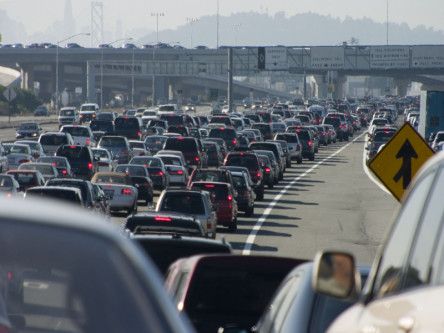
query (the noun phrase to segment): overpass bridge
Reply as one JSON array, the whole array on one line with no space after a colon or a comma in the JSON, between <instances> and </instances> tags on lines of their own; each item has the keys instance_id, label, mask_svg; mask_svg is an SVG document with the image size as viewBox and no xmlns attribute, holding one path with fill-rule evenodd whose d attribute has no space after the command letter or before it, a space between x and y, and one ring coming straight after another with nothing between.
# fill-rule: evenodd
<instances>
[{"instance_id":1,"label":"overpass bridge","mask_svg":"<svg viewBox=\"0 0 444 333\"><path fill-rule=\"evenodd\" d=\"M402 94L410 81L429 82L432 75L444 75L444 45L392 45L352 46L344 44L340 46L242 47L233 47L233 76L248 76L263 72L283 72L302 75L314 75L322 96L333 86L338 98L342 94L341 89L346 77L359 75L393 77ZM189 50L185 49L103 49L85 48L71 49L59 48L58 53L60 91L72 84L82 87L83 94L90 99L96 95L92 92L97 89L97 80L106 77L103 88L112 87L112 82L116 82L121 86L127 85L128 80L135 80L144 86L149 87L148 79L153 76L161 82L158 86L164 86L162 78L187 78L182 81L196 85L202 82L218 84L223 76L227 76L228 64L228 49ZM0 49L0 65L9 66L19 66L22 72L24 86L32 86L34 81L39 81L42 85L42 89L48 92L55 92L57 49L28 49ZM249 86L254 91L260 88Z\"/></svg>"}]
</instances>

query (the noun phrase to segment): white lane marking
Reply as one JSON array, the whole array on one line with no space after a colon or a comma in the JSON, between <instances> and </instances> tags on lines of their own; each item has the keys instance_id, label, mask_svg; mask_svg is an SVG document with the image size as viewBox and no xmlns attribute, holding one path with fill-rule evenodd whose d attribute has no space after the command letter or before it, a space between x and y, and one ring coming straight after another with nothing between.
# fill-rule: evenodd
<instances>
[{"instance_id":1,"label":"white lane marking","mask_svg":"<svg viewBox=\"0 0 444 333\"><path fill-rule=\"evenodd\" d=\"M343 151L344 150L359 139L365 134L363 133L357 137L352 141L339 149L327 157L323 159L317 163L300 175L295 178L289 183L277 194L264 211L262 215L258 220L253 228L246 241L244 248L242 252L243 255L250 255L253 246L257 235L263 224L271 213L274 207L279 201L286 192L297 182L312 172L320 166Z\"/></svg>"},{"instance_id":2,"label":"white lane marking","mask_svg":"<svg viewBox=\"0 0 444 333\"><path fill-rule=\"evenodd\" d=\"M370 180L375 184L382 190L387 193L391 195L390 191L387 190L384 185L380 183L380 181L376 178L375 177L369 169L366 162L366 152L365 147L367 146L368 142L368 137L369 136L365 135L365 141L363 151L363 167L364 171Z\"/></svg>"}]
</instances>

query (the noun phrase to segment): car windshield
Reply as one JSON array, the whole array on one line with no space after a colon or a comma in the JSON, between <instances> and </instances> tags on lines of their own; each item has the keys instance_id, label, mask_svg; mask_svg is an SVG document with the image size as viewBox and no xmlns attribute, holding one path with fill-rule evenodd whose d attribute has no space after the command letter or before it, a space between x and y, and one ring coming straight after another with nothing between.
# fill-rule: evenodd
<instances>
[{"instance_id":1,"label":"car windshield","mask_svg":"<svg viewBox=\"0 0 444 333\"><path fill-rule=\"evenodd\" d=\"M68 116L70 117L75 116L75 110L67 109L63 109L60 111L60 115L63 116Z\"/></svg>"},{"instance_id":2,"label":"car windshield","mask_svg":"<svg viewBox=\"0 0 444 333\"><path fill-rule=\"evenodd\" d=\"M96 111L96 106L94 105L82 105L81 107L81 111Z\"/></svg>"},{"instance_id":3,"label":"car windshield","mask_svg":"<svg viewBox=\"0 0 444 333\"><path fill-rule=\"evenodd\" d=\"M21 124L19 128L19 130L35 130L39 127L38 126L37 124L33 124L25 123L26 124Z\"/></svg>"},{"instance_id":4,"label":"car windshield","mask_svg":"<svg viewBox=\"0 0 444 333\"><path fill-rule=\"evenodd\" d=\"M205 214L205 208L201 194L181 193L167 193L163 199L160 207L160 211L166 211L182 213L184 214L199 215Z\"/></svg>"}]
</instances>

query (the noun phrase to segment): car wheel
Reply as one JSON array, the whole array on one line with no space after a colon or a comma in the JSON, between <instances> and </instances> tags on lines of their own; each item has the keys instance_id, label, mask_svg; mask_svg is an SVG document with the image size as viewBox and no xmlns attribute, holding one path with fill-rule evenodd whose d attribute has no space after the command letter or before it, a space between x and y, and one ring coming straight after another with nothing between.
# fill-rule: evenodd
<instances>
[{"instance_id":1,"label":"car wheel","mask_svg":"<svg viewBox=\"0 0 444 333\"><path fill-rule=\"evenodd\" d=\"M349 141L349 136L346 136L345 139L345 141Z\"/></svg>"},{"instance_id":2,"label":"car wheel","mask_svg":"<svg viewBox=\"0 0 444 333\"><path fill-rule=\"evenodd\" d=\"M313 153L309 158L310 161L314 161L315 159L315 154Z\"/></svg>"},{"instance_id":3,"label":"car wheel","mask_svg":"<svg viewBox=\"0 0 444 333\"><path fill-rule=\"evenodd\" d=\"M229 228L228 226L230 232L234 232L237 231L237 217L236 217L229 226Z\"/></svg>"},{"instance_id":4,"label":"car wheel","mask_svg":"<svg viewBox=\"0 0 444 333\"><path fill-rule=\"evenodd\" d=\"M291 168L292 164L291 161L287 161L286 166L287 168Z\"/></svg>"},{"instance_id":5,"label":"car wheel","mask_svg":"<svg viewBox=\"0 0 444 333\"><path fill-rule=\"evenodd\" d=\"M254 206L250 207L246 210L245 215L245 216L250 217L254 215Z\"/></svg>"},{"instance_id":6,"label":"car wheel","mask_svg":"<svg viewBox=\"0 0 444 333\"><path fill-rule=\"evenodd\" d=\"M298 157L297 160L297 164L302 164L303 162L303 161L302 157Z\"/></svg>"},{"instance_id":7,"label":"car wheel","mask_svg":"<svg viewBox=\"0 0 444 333\"><path fill-rule=\"evenodd\" d=\"M257 200L260 201L264 199L264 189L262 188L257 194Z\"/></svg>"},{"instance_id":8,"label":"car wheel","mask_svg":"<svg viewBox=\"0 0 444 333\"><path fill-rule=\"evenodd\" d=\"M319 149L317 147L315 150L315 153L318 153L319 151Z\"/></svg>"},{"instance_id":9,"label":"car wheel","mask_svg":"<svg viewBox=\"0 0 444 333\"><path fill-rule=\"evenodd\" d=\"M284 174L282 171L279 175L279 180L283 180L284 176Z\"/></svg>"},{"instance_id":10,"label":"car wheel","mask_svg":"<svg viewBox=\"0 0 444 333\"><path fill-rule=\"evenodd\" d=\"M273 189L274 185L272 181L268 183L268 187L269 189Z\"/></svg>"}]
</instances>

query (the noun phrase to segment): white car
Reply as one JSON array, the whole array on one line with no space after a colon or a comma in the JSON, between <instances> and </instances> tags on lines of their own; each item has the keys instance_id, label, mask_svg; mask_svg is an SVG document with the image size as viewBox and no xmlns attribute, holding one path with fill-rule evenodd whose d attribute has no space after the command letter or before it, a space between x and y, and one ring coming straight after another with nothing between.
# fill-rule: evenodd
<instances>
[{"instance_id":1,"label":"white car","mask_svg":"<svg viewBox=\"0 0 444 333\"><path fill-rule=\"evenodd\" d=\"M38 142L42 145L43 150L46 155L51 156L55 155L58 148L63 145L74 145L74 141L69 133L53 132L47 132L40 135Z\"/></svg>"},{"instance_id":2,"label":"white car","mask_svg":"<svg viewBox=\"0 0 444 333\"><path fill-rule=\"evenodd\" d=\"M91 182L100 186L107 197L111 211L120 211L124 210L131 214L137 212L137 204L138 192L137 188L133 186L133 183L130 177L124 173L108 172L98 172L92 178Z\"/></svg>"},{"instance_id":3,"label":"white car","mask_svg":"<svg viewBox=\"0 0 444 333\"><path fill-rule=\"evenodd\" d=\"M111 154L108 150L101 148L93 148L92 150L94 157L98 160L97 165L98 163L98 172L112 172L114 169L116 165L116 161L113 160Z\"/></svg>"},{"instance_id":4,"label":"white car","mask_svg":"<svg viewBox=\"0 0 444 333\"><path fill-rule=\"evenodd\" d=\"M8 155L7 155L9 170L13 170L18 168L20 164L24 163L33 162L34 160L29 145L21 144L12 144L9 148L5 145L9 151Z\"/></svg>"},{"instance_id":5,"label":"white car","mask_svg":"<svg viewBox=\"0 0 444 333\"><path fill-rule=\"evenodd\" d=\"M45 156L45 154L44 150L42 146L39 142L30 140L18 140L14 142L17 144L23 144L28 145L31 149L31 153L34 158L37 159L42 156Z\"/></svg>"},{"instance_id":6,"label":"white car","mask_svg":"<svg viewBox=\"0 0 444 333\"><path fill-rule=\"evenodd\" d=\"M73 140L75 145L77 145L95 147L96 145L95 139L92 131L90 127L88 126L68 125L64 125L59 131L63 133L67 133L71 134Z\"/></svg>"},{"instance_id":7,"label":"white car","mask_svg":"<svg viewBox=\"0 0 444 333\"><path fill-rule=\"evenodd\" d=\"M160 155L156 155L156 157L160 157L165 165L165 168L169 174L170 184L179 184L185 186L187 185L189 176L187 168L182 156L175 155L161 154Z\"/></svg>"}]
</instances>

